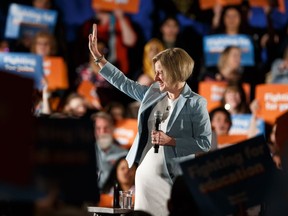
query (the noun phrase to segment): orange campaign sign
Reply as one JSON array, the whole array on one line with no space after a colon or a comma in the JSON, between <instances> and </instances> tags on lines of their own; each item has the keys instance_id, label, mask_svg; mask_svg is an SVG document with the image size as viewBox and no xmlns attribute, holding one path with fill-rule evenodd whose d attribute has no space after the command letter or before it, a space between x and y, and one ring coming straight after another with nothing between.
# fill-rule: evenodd
<instances>
[{"instance_id":1,"label":"orange campaign sign","mask_svg":"<svg viewBox=\"0 0 288 216\"><path fill-rule=\"evenodd\" d=\"M67 68L66 63L65 63L63 58L61 57L45 57L43 61L43 63L44 75L47 81L48 85L48 90L53 91L53 90L62 89L66 89L69 87L68 80Z\"/></svg>"},{"instance_id":2,"label":"orange campaign sign","mask_svg":"<svg viewBox=\"0 0 288 216\"><path fill-rule=\"evenodd\" d=\"M223 6L230 5L237 5L241 4L243 0L200 0L200 8L203 10L210 9L214 7L217 3Z\"/></svg>"},{"instance_id":3,"label":"orange campaign sign","mask_svg":"<svg viewBox=\"0 0 288 216\"><path fill-rule=\"evenodd\" d=\"M219 148L223 148L231 145L236 144L243 141L247 140L249 138L245 135L220 135L222 136L217 136L217 147Z\"/></svg>"},{"instance_id":4,"label":"orange campaign sign","mask_svg":"<svg viewBox=\"0 0 288 216\"><path fill-rule=\"evenodd\" d=\"M128 13L138 13L139 9L139 0L92 0L92 8L96 8L98 9L112 11L116 9L120 9Z\"/></svg>"},{"instance_id":5,"label":"orange campaign sign","mask_svg":"<svg viewBox=\"0 0 288 216\"><path fill-rule=\"evenodd\" d=\"M102 108L101 104L100 99L96 91L96 89L95 85L91 82L87 80L83 80L80 84L77 89L78 94L84 97L91 105L97 109L101 109Z\"/></svg>"},{"instance_id":6,"label":"orange campaign sign","mask_svg":"<svg viewBox=\"0 0 288 216\"><path fill-rule=\"evenodd\" d=\"M285 0L273 0L275 1L267 0L249 0L249 5L253 7L264 7L271 6L271 3L273 6L273 3L277 5L278 6L278 10L282 13L285 13L286 10L285 5Z\"/></svg>"},{"instance_id":7,"label":"orange campaign sign","mask_svg":"<svg viewBox=\"0 0 288 216\"><path fill-rule=\"evenodd\" d=\"M133 143L134 140L136 136L138 129L137 121L136 119L132 119L128 118L116 122L115 128L114 129L114 133L113 135L116 140L120 143L122 147L129 149Z\"/></svg>"},{"instance_id":8,"label":"orange campaign sign","mask_svg":"<svg viewBox=\"0 0 288 216\"><path fill-rule=\"evenodd\" d=\"M199 94L205 98L206 98L207 102L207 109L209 113L212 109L213 109L219 106L221 106L221 101L227 85L229 85L225 82L209 81L204 81L199 83ZM244 83L243 86L245 92L248 100L246 101L249 101L250 95L250 85L246 83Z\"/></svg>"},{"instance_id":9,"label":"orange campaign sign","mask_svg":"<svg viewBox=\"0 0 288 216\"><path fill-rule=\"evenodd\" d=\"M259 104L259 111L257 112L257 116L263 118L266 123L273 124L275 123L277 117L278 117L286 111L288 110L288 85L282 84L261 84L256 86L255 92L255 97L257 100Z\"/></svg>"}]
</instances>

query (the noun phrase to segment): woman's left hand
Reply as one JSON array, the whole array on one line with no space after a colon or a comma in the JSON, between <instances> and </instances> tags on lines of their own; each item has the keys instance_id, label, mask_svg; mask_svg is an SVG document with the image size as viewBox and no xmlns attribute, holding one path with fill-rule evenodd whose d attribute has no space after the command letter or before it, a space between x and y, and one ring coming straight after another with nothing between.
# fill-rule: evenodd
<instances>
[{"instance_id":1,"label":"woman's left hand","mask_svg":"<svg viewBox=\"0 0 288 216\"><path fill-rule=\"evenodd\" d=\"M169 136L162 131L158 131L154 130L151 133L151 138L152 144L164 145L175 146L176 144L176 142L174 138Z\"/></svg>"}]
</instances>

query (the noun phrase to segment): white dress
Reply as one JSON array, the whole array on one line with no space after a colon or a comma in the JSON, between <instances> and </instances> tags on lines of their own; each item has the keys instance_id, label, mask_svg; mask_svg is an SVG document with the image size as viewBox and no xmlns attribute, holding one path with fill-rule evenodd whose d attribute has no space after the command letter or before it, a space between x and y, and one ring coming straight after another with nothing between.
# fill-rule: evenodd
<instances>
[{"instance_id":1,"label":"white dress","mask_svg":"<svg viewBox=\"0 0 288 216\"><path fill-rule=\"evenodd\" d=\"M154 126L155 122L154 114L158 109L163 115L162 121L160 125L160 129L165 133L170 116L177 101L177 99L173 101L166 96L156 105L152 111L148 120L148 125L149 133L148 142L142 154L141 160L136 172L135 183L136 188L135 191L135 210L143 210L155 216L168 216L167 202L170 196L171 186L163 177L169 175L163 167L165 166L164 157L164 151L163 146L159 146L159 152L155 154L151 142L151 130L155 128Z\"/></svg>"}]
</instances>

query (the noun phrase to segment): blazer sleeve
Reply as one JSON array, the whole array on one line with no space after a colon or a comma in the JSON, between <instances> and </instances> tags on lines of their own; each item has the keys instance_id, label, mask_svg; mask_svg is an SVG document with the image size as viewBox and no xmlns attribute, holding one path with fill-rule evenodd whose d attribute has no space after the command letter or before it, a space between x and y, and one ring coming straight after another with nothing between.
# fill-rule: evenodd
<instances>
[{"instance_id":1,"label":"blazer sleeve","mask_svg":"<svg viewBox=\"0 0 288 216\"><path fill-rule=\"evenodd\" d=\"M133 99L141 102L146 92L149 88L148 86L144 86L128 78L117 68L113 65L111 63L107 62L103 68L99 72L108 82L121 91L126 94Z\"/></svg>"}]
</instances>

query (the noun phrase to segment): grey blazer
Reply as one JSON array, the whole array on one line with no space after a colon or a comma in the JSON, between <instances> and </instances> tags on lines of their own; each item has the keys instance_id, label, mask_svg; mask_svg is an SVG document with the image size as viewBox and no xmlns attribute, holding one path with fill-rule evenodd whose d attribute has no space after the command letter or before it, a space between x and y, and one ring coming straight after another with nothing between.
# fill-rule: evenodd
<instances>
[{"instance_id":1,"label":"grey blazer","mask_svg":"<svg viewBox=\"0 0 288 216\"><path fill-rule=\"evenodd\" d=\"M177 104L174 108L167 126L166 134L172 137L176 140L176 146L164 146L164 150L166 167L168 173L171 181L178 175L181 173L179 162L180 161L194 157L196 153L207 152L211 147L211 128L209 116L206 106L206 100L199 95L193 92L187 84L186 84L179 97ZM118 69L108 62L101 70L100 73L105 79L118 89L132 98L141 102L138 114L138 133L126 158L130 168L135 162L138 163L148 139L148 130L147 121L152 109L162 98L166 96L167 92L160 92L158 83L154 83L149 87L141 85L134 81L129 79Z\"/></svg>"}]
</instances>

